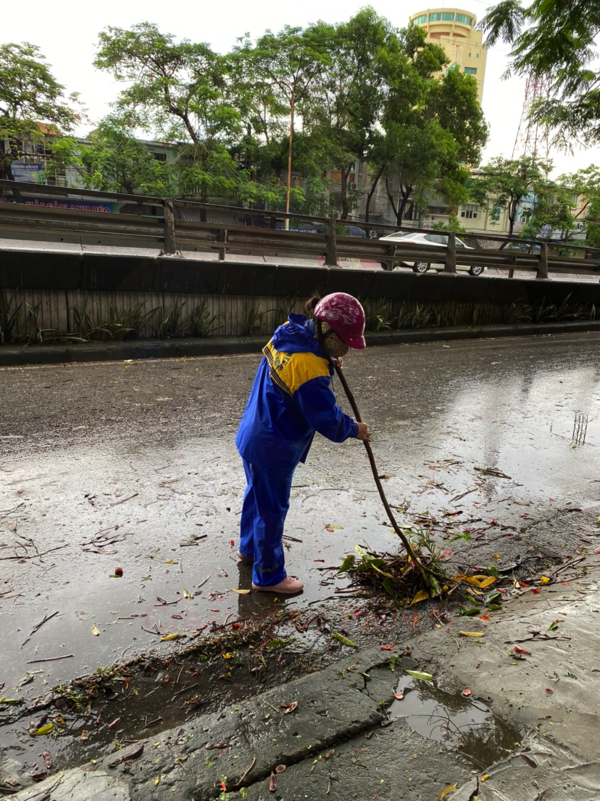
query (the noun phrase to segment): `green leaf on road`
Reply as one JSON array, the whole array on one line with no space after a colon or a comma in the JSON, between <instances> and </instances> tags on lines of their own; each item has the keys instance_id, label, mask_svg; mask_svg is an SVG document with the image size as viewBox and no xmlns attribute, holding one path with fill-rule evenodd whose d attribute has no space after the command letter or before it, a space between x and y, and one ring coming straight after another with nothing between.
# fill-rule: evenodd
<instances>
[{"instance_id":1,"label":"green leaf on road","mask_svg":"<svg viewBox=\"0 0 600 801\"><path fill-rule=\"evenodd\" d=\"M274 639L266 643L266 647L272 650L276 650L280 649L293 642L293 637L285 640L281 639Z\"/></svg>"},{"instance_id":2,"label":"green leaf on road","mask_svg":"<svg viewBox=\"0 0 600 801\"><path fill-rule=\"evenodd\" d=\"M405 670L405 673L419 680L430 682L432 681L433 677L431 674L425 672L412 670Z\"/></svg>"},{"instance_id":3,"label":"green leaf on road","mask_svg":"<svg viewBox=\"0 0 600 801\"><path fill-rule=\"evenodd\" d=\"M344 645L349 647L358 648L359 646L355 643L341 634L337 632L332 632L332 636L334 637Z\"/></svg>"},{"instance_id":4,"label":"green leaf on road","mask_svg":"<svg viewBox=\"0 0 600 801\"><path fill-rule=\"evenodd\" d=\"M348 554L344 560L342 564L338 570L338 574L339 573L345 572L354 567L355 561L355 554Z\"/></svg>"}]
</instances>

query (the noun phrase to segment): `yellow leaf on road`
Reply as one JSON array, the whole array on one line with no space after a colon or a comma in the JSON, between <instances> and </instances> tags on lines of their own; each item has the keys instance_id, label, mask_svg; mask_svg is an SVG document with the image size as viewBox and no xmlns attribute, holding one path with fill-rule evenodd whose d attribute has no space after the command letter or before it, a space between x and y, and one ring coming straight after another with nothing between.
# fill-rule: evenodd
<instances>
[{"instance_id":1,"label":"yellow leaf on road","mask_svg":"<svg viewBox=\"0 0 600 801\"><path fill-rule=\"evenodd\" d=\"M100 636L100 631L95 624L92 627L92 634L95 636Z\"/></svg>"},{"instance_id":2,"label":"yellow leaf on road","mask_svg":"<svg viewBox=\"0 0 600 801\"><path fill-rule=\"evenodd\" d=\"M462 581L476 586L481 589L485 589L497 580L494 576L477 575L469 576L462 574L454 577L453 580L458 581Z\"/></svg>"},{"instance_id":3,"label":"yellow leaf on road","mask_svg":"<svg viewBox=\"0 0 600 801\"><path fill-rule=\"evenodd\" d=\"M194 599L194 595L190 593L184 587L183 592L183 597L187 599Z\"/></svg>"},{"instance_id":4,"label":"yellow leaf on road","mask_svg":"<svg viewBox=\"0 0 600 801\"><path fill-rule=\"evenodd\" d=\"M456 783L452 785L443 790L440 796L440 801L450 792L456 789L458 785Z\"/></svg>"},{"instance_id":5,"label":"yellow leaf on road","mask_svg":"<svg viewBox=\"0 0 600 801\"><path fill-rule=\"evenodd\" d=\"M422 589L417 592L414 597L411 603L411 606L418 603L428 599L429 595L426 590Z\"/></svg>"},{"instance_id":6,"label":"yellow leaf on road","mask_svg":"<svg viewBox=\"0 0 600 801\"><path fill-rule=\"evenodd\" d=\"M238 589L230 588L231 591L237 594L244 595L251 593L249 589Z\"/></svg>"},{"instance_id":7,"label":"yellow leaf on road","mask_svg":"<svg viewBox=\"0 0 600 801\"><path fill-rule=\"evenodd\" d=\"M541 576L540 580L542 584L547 585L547 584L551 583L551 579L549 577L545 576Z\"/></svg>"},{"instance_id":8,"label":"yellow leaf on road","mask_svg":"<svg viewBox=\"0 0 600 801\"><path fill-rule=\"evenodd\" d=\"M51 732L54 728L55 724L53 723L49 723L36 730L31 732L32 736L38 736L47 734Z\"/></svg>"},{"instance_id":9,"label":"yellow leaf on road","mask_svg":"<svg viewBox=\"0 0 600 801\"><path fill-rule=\"evenodd\" d=\"M459 631L459 634L466 637L477 638L483 637L485 633L481 632L480 632Z\"/></svg>"},{"instance_id":10,"label":"yellow leaf on road","mask_svg":"<svg viewBox=\"0 0 600 801\"><path fill-rule=\"evenodd\" d=\"M186 635L176 632L160 637L160 641L172 641L183 637Z\"/></svg>"}]
</instances>

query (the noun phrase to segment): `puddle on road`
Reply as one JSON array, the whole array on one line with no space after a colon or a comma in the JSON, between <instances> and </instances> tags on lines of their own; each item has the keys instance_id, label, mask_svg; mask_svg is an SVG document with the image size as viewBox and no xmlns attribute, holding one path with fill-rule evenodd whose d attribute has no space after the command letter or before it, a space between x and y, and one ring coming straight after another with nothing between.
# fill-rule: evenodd
<instances>
[{"instance_id":1,"label":"puddle on road","mask_svg":"<svg viewBox=\"0 0 600 801\"><path fill-rule=\"evenodd\" d=\"M451 748L457 748L479 768L483 769L504 758L515 749L521 739L519 731L500 719L481 701L464 697L460 694L451 694L443 691L431 684L406 677L399 682L396 692L404 696L403 700L394 700L389 709L389 715L391 719L404 718L411 729L423 737L440 742Z\"/></svg>"}]
</instances>

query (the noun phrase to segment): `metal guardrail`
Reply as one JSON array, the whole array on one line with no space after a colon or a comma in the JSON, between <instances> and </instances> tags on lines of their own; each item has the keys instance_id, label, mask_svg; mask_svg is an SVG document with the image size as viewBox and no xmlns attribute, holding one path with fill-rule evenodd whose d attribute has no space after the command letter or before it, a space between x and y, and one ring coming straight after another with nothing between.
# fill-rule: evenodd
<instances>
[{"instance_id":1,"label":"metal guardrail","mask_svg":"<svg viewBox=\"0 0 600 801\"><path fill-rule=\"evenodd\" d=\"M190 199L168 200L148 196L128 195L19 183L17 188L23 193L34 191L56 196L114 200L138 206L140 212L127 214L99 214L95 212L0 201L0 235L41 236L99 238L106 244L116 240L132 247L152 245L160 247L164 254L175 255L183 247L200 249L218 253L218 259L225 259L226 254L254 253L322 257L326 265L337 266L340 257L376 261L388 270L398 263L408 264L419 262L443 264L443 272L454 274L457 270L456 234L449 233L447 246L431 246L338 235L339 221L334 218L306 216L199 203ZM596 260L567 257L555 254L547 243L535 243L540 252L528 253L517 250L479 248L459 249L458 264L506 269L513 275L515 271L535 272L538 278L548 278L549 272L594 275L600 274L600 250ZM202 212L226 211L240 216L257 217L274 220L287 218L294 223L309 223L321 229L312 232L178 219L181 210L192 208ZM395 227L349 220L350 225L366 228L399 230ZM495 235L481 234L480 239L499 242L501 246L516 241ZM141 206L161 206L163 215L142 215ZM15 189L15 182L0 180L0 189ZM569 250L591 252L589 249L569 245ZM429 229L406 229L431 233ZM517 240L524 244L534 244L527 240ZM471 240L478 236L471 233Z\"/></svg>"}]
</instances>

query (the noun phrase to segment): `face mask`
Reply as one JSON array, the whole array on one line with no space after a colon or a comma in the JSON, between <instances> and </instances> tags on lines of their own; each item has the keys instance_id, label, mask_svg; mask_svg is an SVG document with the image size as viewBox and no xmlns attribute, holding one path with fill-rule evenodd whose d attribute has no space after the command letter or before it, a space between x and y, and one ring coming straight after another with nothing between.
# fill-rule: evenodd
<instances>
[{"instance_id":1,"label":"face mask","mask_svg":"<svg viewBox=\"0 0 600 801\"><path fill-rule=\"evenodd\" d=\"M323 339L323 347L328 356L334 358L344 357L349 351L349 346L342 342L338 335L332 332Z\"/></svg>"}]
</instances>

